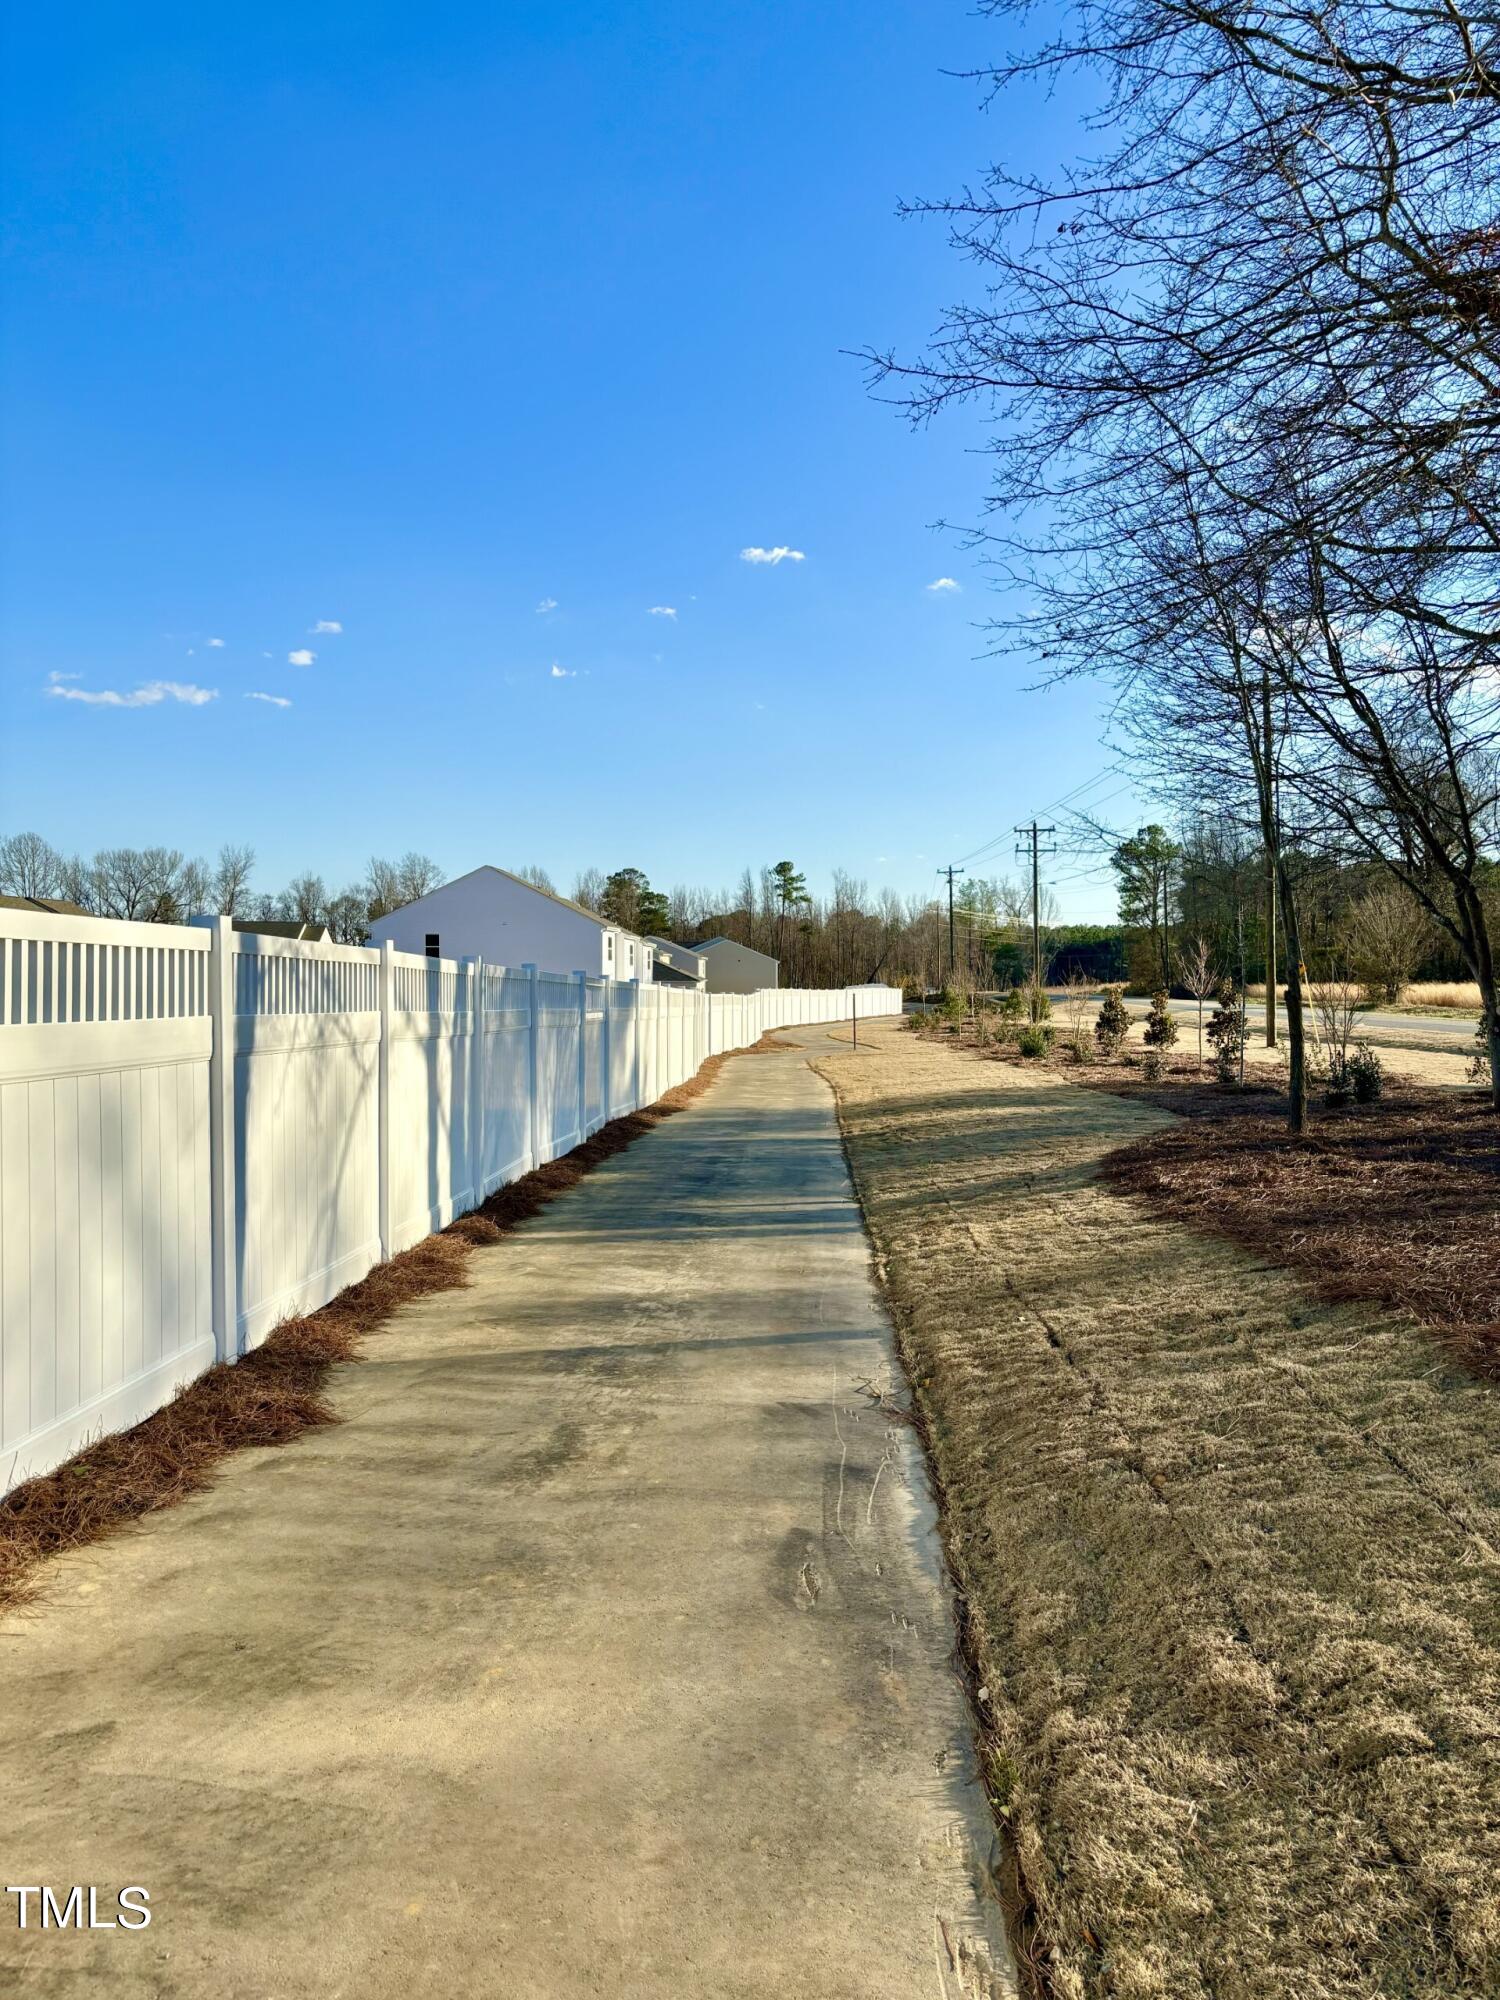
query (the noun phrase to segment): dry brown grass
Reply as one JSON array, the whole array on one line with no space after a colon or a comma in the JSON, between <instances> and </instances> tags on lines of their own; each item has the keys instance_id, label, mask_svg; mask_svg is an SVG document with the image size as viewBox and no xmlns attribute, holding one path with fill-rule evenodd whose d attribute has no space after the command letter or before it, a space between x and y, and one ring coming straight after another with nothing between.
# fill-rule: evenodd
<instances>
[{"instance_id":1,"label":"dry brown grass","mask_svg":"<svg viewBox=\"0 0 1500 2000\"><path fill-rule=\"evenodd\" d=\"M990 1783L1045 1950L1045 1976L1057 2000L1360 2000L1500 1995L1500 1400L1490 1385L1449 1364L1404 1311L1321 1302L1298 1275L1100 1183L1102 1160L1167 1123L1161 1109L873 1025L859 1055L830 1052L818 1064L836 1084L848 1149L929 1439L980 1685Z\"/></svg>"},{"instance_id":2,"label":"dry brown grass","mask_svg":"<svg viewBox=\"0 0 1500 2000\"><path fill-rule=\"evenodd\" d=\"M467 1283L466 1265L472 1249L496 1243L607 1160L701 1095L730 1056L711 1057L694 1078L668 1092L652 1106L612 1121L572 1152L491 1195L481 1207L375 1269L320 1310L279 1324L263 1344L235 1364L217 1364L150 1417L128 1431L106 1435L49 1473L17 1487L0 1500L0 1607L22 1603L37 1593L39 1567L51 1555L97 1541L128 1522L181 1501L208 1484L221 1460L240 1448L286 1444L308 1429L340 1421L324 1394L331 1365L358 1359L361 1343L407 1302ZM775 1045L765 1036L750 1053L763 1053Z\"/></svg>"},{"instance_id":3,"label":"dry brown grass","mask_svg":"<svg viewBox=\"0 0 1500 2000\"><path fill-rule=\"evenodd\" d=\"M1414 982L1402 988L1401 1005L1421 1009L1448 1010L1478 1013L1481 1006L1480 990L1476 982Z\"/></svg>"},{"instance_id":4,"label":"dry brown grass","mask_svg":"<svg viewBox=\"0 0 1500 2000\"><path fill-rule=\"evenodd\" d=\"M1474 982L1412 982L1403 987L1398 1006L1420 1010L1478 1012L1481 1004L1479 986ZM1264 983L1248 983L1245 990L1248 998L1264 1001L1266 989ZM1315 983L1309 990L1314 997L1323 989ZM1286 987L1281 983L1277 988L1279 997L1285 997Z\"/></svg>"}]
</instances>

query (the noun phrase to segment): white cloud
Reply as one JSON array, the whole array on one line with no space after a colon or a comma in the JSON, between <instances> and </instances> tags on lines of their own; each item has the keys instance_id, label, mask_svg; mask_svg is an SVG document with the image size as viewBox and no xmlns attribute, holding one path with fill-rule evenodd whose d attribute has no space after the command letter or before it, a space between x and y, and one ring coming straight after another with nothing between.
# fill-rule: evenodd
<instances>
[{"instance_id":1,"label":"white cloud","mask_svg":"<svg viewBox=\"0 0 1500 2000\"><path fill-rule=\"evenodd\" d=\"M550 677L557 679L577 677L577 670L569 670L554 662L550 669Z\"/></svg>"},{"instance_id":2,"label":"white cloud","mask_svg":"<svg viewBox=\"0 0 1500 2000\"><path fill-rule=\"evenodd\" d=\"M537 615L544 615L558 608L558 602L554 597L546 596L537 603L535 610Z\"/></svg>"},{"instance_id":3,"label":"white cloud","mask_svg":"<svg viewBox=\"0 0 1500 2000\"><path fill-rule=\"evenodd\" d=\"M201 706L217 698L218 690L172 681L154 680L127 692L108 689L92 690L66 685L64 681L77 676L51 677L46 692L53 697L94 705L122 708L137 708L157 705L169 700L192 706Z\"/></svg>"},{"instance_id":4,"label":"white cloud","mask_svg":"<svg viewBox=\"0 0 1500 2000\"><path fill-rule=\"evenodd\" d=\"M210 648L216 649L220 649L224 648L226 642L220 637L212 637L208 639L207 644Z\"/></svg>"},{"instance_id":5,"label":"white cloud","mask_svg":"<svg viewBox=\"0 0 1500 2000\"><path fill-rule=\"evenodd\" d=\"M336 620L318 619L310 630L315 635L321 634L338 635L343 633L343 627L341 621Z\"/></svg>"},{"instance_id":6,"label":"white cloud","mask_svg":"<svg viewBox=\"0 0 1500 2000\"><path fill-rule=\"evenodd\" d=\"M752 546L740 550L740 559L751 564L779 565L784 559L800 563L806 559L804 552L782 545L771 548Z\"/></svg>"},{"instance_id":7,"label":"white cloud","mask_svg":"<svg viewBox=\"0 0 1500 2000\"><path fill-rule=\"evenodd\" d=\"M648 615L656 617L663 617L675 621L678 614L676 608L663 605L657 605L649 608Z\"/></svg>"},{"instance_id":8,"label":"white cloud","mask_svg":"<svg viewBox=\"0 0 1500 2000\"><path fill-rule=\"evenodd\" d=\"M77 681L83 677L77 672L65 672L54 670L48 673L48 684L55 686L67 682Z\"/></svg>"},{"instance_id":9,"label":"white cloud","mask_svg":"<svg viewBox=\"0 0 1500 2000\"><path fill-rule=\"evenodd\" d=\"M944 576L937 579L925 586L926 590L933 593L946 594L955 594L961 592L961 586L954 578Z\"/></svg>"},{"instance_id":10,"label":"white cloud","mask_svg":"<svg viewBox=\"0 0 1500 2000\"><path fill-rule=\"evenodd\" d=\"M317 656L311 649L301 648L289 652L287 662L295 666L306 667L313 664Z\"/></svg>"},{"instance_id":11,"label":"white cloud","mask_svg":"<svg viewBox=\"0 0 1500 2000\"><path fill-rule=\"evenodd\" d=\"M244 699L253 700L283 709L289 708L292 704L290 698L259 691L246 692Z\"/></svg>"}]
</instances>

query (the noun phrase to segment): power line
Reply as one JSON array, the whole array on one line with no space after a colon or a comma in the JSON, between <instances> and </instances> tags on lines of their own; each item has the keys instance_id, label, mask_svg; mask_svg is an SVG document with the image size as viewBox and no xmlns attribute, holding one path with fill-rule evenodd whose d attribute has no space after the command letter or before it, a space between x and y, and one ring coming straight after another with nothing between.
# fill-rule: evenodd
<instances>
[{"instance_id":1,"label":"power line","mask_svg":"<svg viewBox=\"0 0 1500 2000\"><path fill-rule=\"evenodd\" d=\"M1118 766L1108 766L1057 798L1037 808L1033 816L1039 819L1041 814L1066 808L1099 785L1121 774ZM991 838L960 858L966 864L987 856L1011 839L1011 832L1007 831ZM1132 788L1128 784L1103 799L1090 804L1104 804Z\"/></svg>"}]
</instances>

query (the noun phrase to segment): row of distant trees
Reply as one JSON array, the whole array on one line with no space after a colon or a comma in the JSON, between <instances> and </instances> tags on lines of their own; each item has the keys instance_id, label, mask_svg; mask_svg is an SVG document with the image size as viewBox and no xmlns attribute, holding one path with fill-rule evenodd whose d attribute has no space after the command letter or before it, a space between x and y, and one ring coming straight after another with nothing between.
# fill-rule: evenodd
<instances>
[{"instance_id":1,"label":"row of distant trees","mask_svg":"<svg viewBox=\"0 0 1500 2000\"><path fill-rule=\"evenodd\" d=\"M1154 822L1116 844L1111 855L1126 946L1126 977L1143 992L1178 985L1183 954L1202 939L1221 974L1256 981L1287 974L1272 873L1264 845L1228 816L1199 816L1174 833ZM1295 887L1303 961L1312 980L1353 978L1374 997L1393 1001L1412 979L1463 980L1471 975L1456 941L1394 870L1333 844L1289 844L1284 863ZM1490 923L1500 928L1500 862L1482 860L1475 877Z\"/></svg>"},{"instance_id":2,"label":"row of distant trees","mask_svg":"<svg viewBox=\"0 0 1500 2000\"><path fill-rule=\"evenodd\" d=\"M1481 990L1496 1108L1500 1111L1500 1006L1493 876L1500 832L1500 59L1495 11L1456 0L1285 0L1273 7L1202 6L1198 0L1088 0L1039 11L1027 0L980 0L1017 46L990 78L1000 92L1074 80L1095 106L1089 154L1036 181L993 175L935 211L980 271L979 287L914 362L871 356L886 385L904 383L916 419L970 397L987 404L999 522L988 547L1022 611L996 641L1056 676L1109 676L1131 755L1179 825L1213 815L1228 848L1258 856L1286 953L1293 1126L1305 1124L1304 991L1319 895L1336 872L1364 866L1422 912ZM1158 945L1176 917L1157 908Z\"/></svg>"},{"instance_id":3,"label":"row of distant trees","mask_svg":"<svg viewBox=\"0 0 1500 2000\"><path fill-rule=\"evenodd\" d=\"M395 862L373 857L360 881L333 890L317 872L301 873L273 894L254 889L255 851L247 844L225 843L213 863L167 847L101 849L89 858L61 853L37 833L19 833L0 839L0 893L68 901L95 915L143 922L182 923L201 913L217 913L245 919L325 924L338 942L363 943L372 921L435 887L443 879L436 862L411 851Z\"/></svg>"},{"instance_id":4,"label":"row of distant trees","mask_svg":"<svg viewBox=\"0 0 1500 2000\"><path fill-rule=\"evenodd\" d=\"M830 987L877 978L932 987L940 982L944 935L936 902L883 890L872 895L865 881L835 870L829 895L816 895L790 860L745 872L734 889L717 891L682 885L659 891L639 868L585 869L572 883L571 898L634 933L693 943L713 934L729 937L779 958L785 983ZM395 861L373 857L360 880L335 889L316 871L303 872L274 892L256 886L256 853L248 844L226 843L212 863L168 847L103 849L88 858L63 854L35 832L0 837L0 893L67 900L96 915L149 922L181 923L202 912L217 912L244 919L325 924L338 942L363 943L374 920L429 891L444 879L437 862L411 851ZM514 872L551 893L559 892L547 869L527 864Z\"/></svg>"}]
</instances>

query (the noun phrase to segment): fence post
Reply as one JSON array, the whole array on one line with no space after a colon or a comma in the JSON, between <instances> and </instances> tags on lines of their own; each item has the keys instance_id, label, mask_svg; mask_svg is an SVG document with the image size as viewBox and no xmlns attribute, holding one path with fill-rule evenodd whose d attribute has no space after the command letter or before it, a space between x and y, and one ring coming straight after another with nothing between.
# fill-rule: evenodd
<instances>
[{"instance_id":1,"label":"fence post","mask_svg":"<svg viewBox=\"0 0 1500 2000\"><path fill-rule=\"evenodd\" d=\"M643 1063L644 1008L643 995L644 990L637 983L634 1008L635 1024L635 1073L634 1108L642 1109L644 1080Z\"/></svg>"},{"instance_id":2,"label":"fence post","mask_svg":"<svg viewBox=\"0 0 1500 2000\"><path fill-rule=\"evenodd\" d=\"M235 951L232 918L222 915L212 918L209 972L209 1010L212 1022L212 1046L210 1060L210 1200L212 1323L218 1360L234 1361L239 1353L239 1293L235 1109Z\"/></svg>"},{"instance_id":3,"label":"fence post","mask_svg":"<svg viewBox=\"0 0 1500 2000\"><path fill-rule=\"evenodd\" d=\"M612 1029L613 1017L612 998L614 982L607 975L602 996L601 1043L601 1114L603 1123L609 1123L613 1115L612 1088Z\"/></svg>"},{"instance_id":4,"label":"fence post","mask_svg":"<svg viewBox=\"0 0 1500 2000\"><path fill-rule=\"evenodd\" d=\"M473 1204L477 1207L484 1197L485 1148L484 1144L485 1094L483 1083L484 1042L483 1027L483 957L475 956L466 960L470 984L469 1068L468 1072L470 1181Z\"/></svg>"},{"instance_id":5,"label":"fence post","mask_svg":"<svg viewBox=\"0 0 1500 2000\"><path fill-rule=\"evenodd\" d=\"M389 1259L394 1253L393 1228L391 1067L395 945L391 940L381 942L378 981L380 1031L378 1049L378 1220L382 1259Z\"/></svg>"},{"instance_id":6,"label":"fence post","mask_svg":"<svg viewBox=\"0 0 1500 2000\"><path fill-rule=\"evenodd\" d=\"M577 983L579 1012L577 1075L578 1093L578 1125L579 1145L587 1138L587 1035L588 973L576 969L573 976Z\"/></svg>"},{"instance_id":7,"label":"fence post","mask_svg":"<svg viewBox=\"0 0 1500 2000\"><path fill-rule=\"evenodd\" d=\"M525 962L521 968L529 980L528 1038L529 1048L528 1076L529 1080L529 1140L530 1166L534 1170L541 1165L539 1138L539 993L538 968L535 963Z\"/></svg>"}]
</instances>

